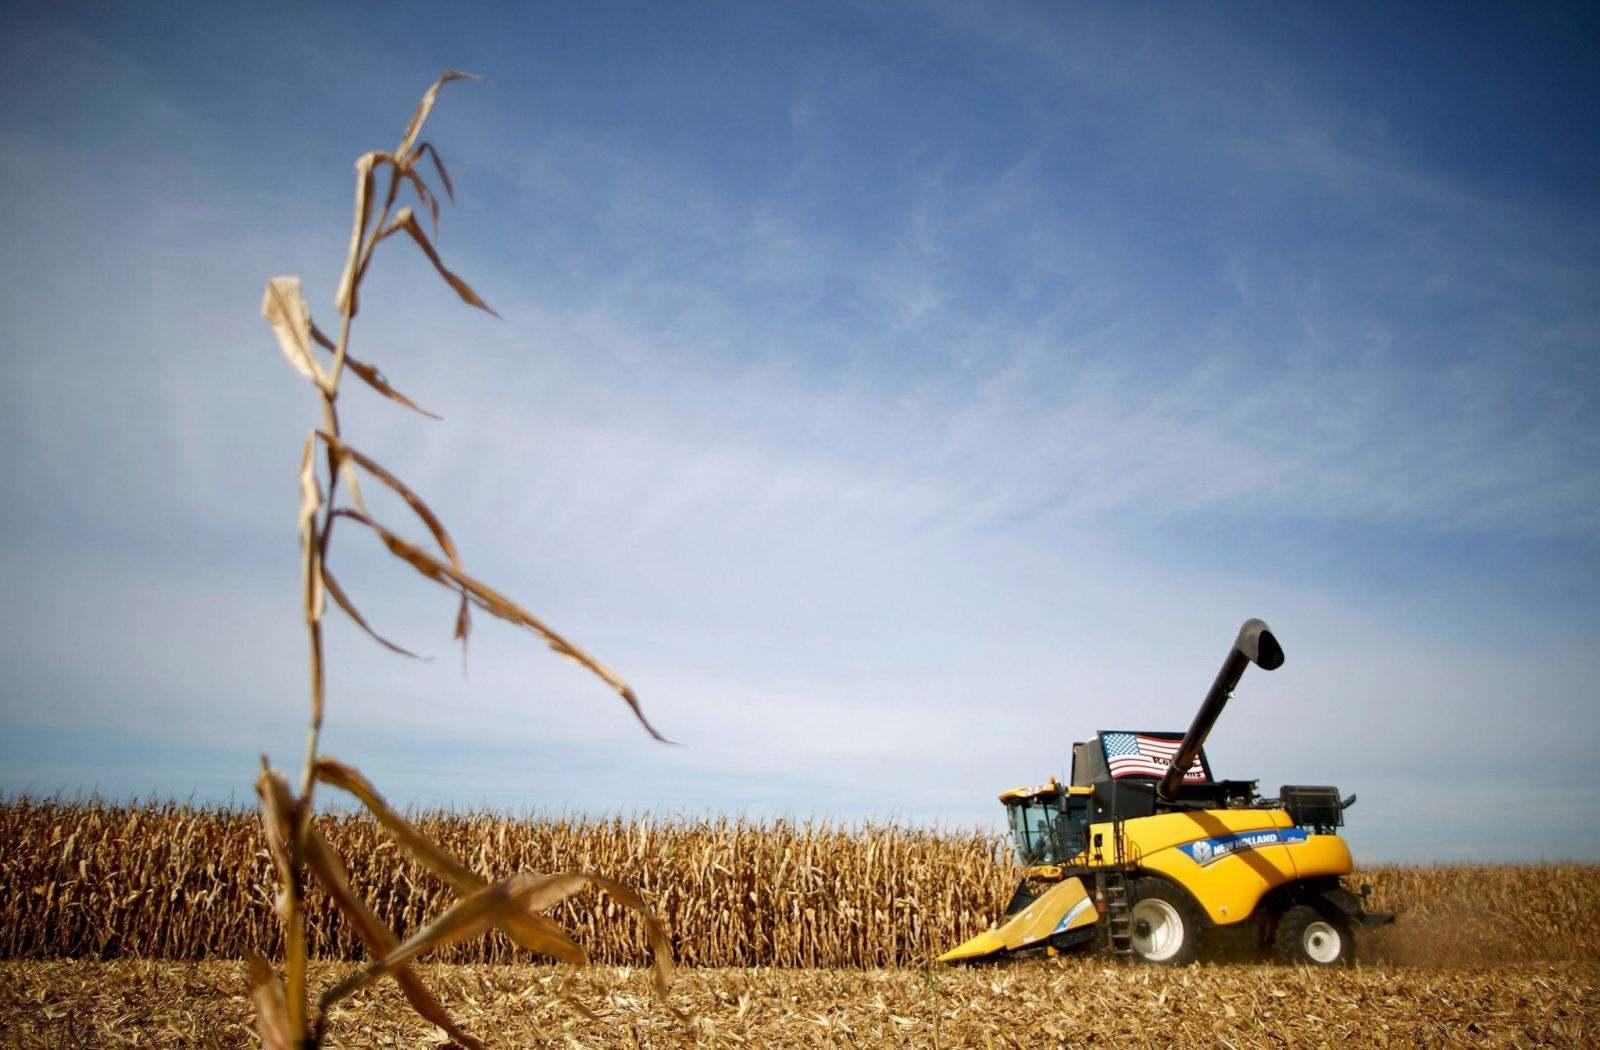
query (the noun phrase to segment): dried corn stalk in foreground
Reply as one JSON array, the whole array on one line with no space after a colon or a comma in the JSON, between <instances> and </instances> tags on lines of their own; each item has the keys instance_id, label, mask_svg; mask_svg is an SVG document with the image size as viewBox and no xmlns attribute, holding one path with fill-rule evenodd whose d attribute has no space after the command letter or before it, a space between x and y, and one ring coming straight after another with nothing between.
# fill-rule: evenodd
<instances>
[{"instance_id":1,"label":"dried corn stalk in foreground","mask_svg":"<svg viewBox=\"0 0 1600 1050\"><path fill-rule=\"evenodd\" d=\"M304 770L298 792L264 757L257 782L265 833L280 885L275 902L285 935L284 980L258 955L251 954L249 972L262 1042L270 1050L320 1046L333 1005L375 980L393 978L412 1007L461 1046L482 1046L459 1026L409 964L428 950L498 929L523 949L577 966L589 961L585 950L543 913L584 888L599 889L642 916L654 958L655 988L664 995L673 971L666 929L631 888L600 875L516 873L490 884L392 809L360 772L317 752L324 707L324 660L321 626L328 595L364 631L397 654L413 655L374 631L328 568L334 524L342 518L372 531L395 556L458 597L454 634L465 646L473 606L537 634L555 651L589 669L620 695L646 730L659 741L628 683L510 599L468 574L447 529L423 500L393 473L342 440L336 399L347 370L383 396L428 417L437 419L394 389L376 367L347 353L362 282L381 243L403 232L466 304L494 313L468 283L448 269L410 206L397 206L402 189L410 188L438 231L439 197L417 167L425 157L451 200L454 188L436 148L417 140L443 84L471 75L450 69L428 88L394 151L366 153L358 159L353 230L335 301L340 317L336 339L314 324L297 277L275 277L268 281L261 309L290 364L318 389L322 422L306 438L301 464L299 526L305 623L308 631L311 711ZM400 848L448 884L457 901L402 942L350 885L345 862L310 820L318 783L357 797ZM308 878L321 884L360 937L373 962L308 1003L304 903ZM438 553L403 536L371 515L359 488L361 474L396 493L421 524ZM381 205L374 194L381 174L388 176ZM336 502L341 480L348 491L349 506Z\"/></svg>"}]
</instances>

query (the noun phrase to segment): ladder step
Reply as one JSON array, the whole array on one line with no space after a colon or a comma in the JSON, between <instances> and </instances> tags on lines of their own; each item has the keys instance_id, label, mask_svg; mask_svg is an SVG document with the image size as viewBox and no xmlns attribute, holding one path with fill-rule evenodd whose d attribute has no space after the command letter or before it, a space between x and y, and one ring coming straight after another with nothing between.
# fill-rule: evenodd
<instances>
[{"instance_id":1,"label":"ladder step","mask_svg":"<svg viewBox=\"0 0 1600 1050\"><path fill-rule=\"evenodd\" d=\"M1106 927L1111 949L1118 954L1131 954L1133 935L1131 913L1126 876L1119 872L1107 872L1101 876L1101 889L1106 907Z\"/></svg>"}]
</instances>

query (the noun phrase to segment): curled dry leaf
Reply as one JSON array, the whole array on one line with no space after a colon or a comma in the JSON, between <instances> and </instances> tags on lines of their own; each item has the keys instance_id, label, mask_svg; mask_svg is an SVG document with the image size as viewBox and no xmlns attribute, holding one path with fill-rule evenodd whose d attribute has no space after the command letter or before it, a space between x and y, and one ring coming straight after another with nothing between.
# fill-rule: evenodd
<instances>
[{"instance_id":1,"label":"curled dry leaf","mask_svg":"<svg viewBox=\"0 0 1600 1050\"><path fill-rule=\"evenodd\" d=\"M455 69L449 69L444 72L426 90L413 114L393 155L399 158L406 158L412 150L414 144L436 101L439 90L447 83L459 79L482 80L483 78L471 73Z\"/></svg>"},{"instance_id":2,"label":"curled dry leaf","mask_svg":"<svg viewBox=\"0 0 1600 1050\"><path fill-rule=\"evenodd\" d=\"M304 446L299 475L300 491L300 502L297 520L297 526L303 552L309 551L314 545L316 537L316 515L323 503L323 496L316 473L314 453L317 432L313 431L308 437Z\"/></svg>"},{"instance_id":3,"label":"curled dry leaf","mask_svg":"<svg viewBox=\"0 0 1600 1050\"><path fill-rule=\"evenodd\" d=\"M618 881L601 875L584 875L590 884L603 891L624 907L636 912L644 923L654 962L653 982L656 993L664 999L669 989L675 968L672 956L671 941L666 925L649 910L645 902L634 889Z\"/></svg>"},{"instance_id":4,"label":"curled dry leaf","mask_svg":"<svg viewBox=\"0 0 1600 1050\"><path fill-rule=\"evenodd\" d=\"M341 461L348 460L356 462L402 498L425 524L439 546L458 570L462 567L459 553L443 524L419 496L389 471L361 452L345 444L333 434L319 433L320 437L327 443L331 453L336 452ZM462 642L464 654L470 626L467 598L463 595L456 617L454 637ZM367 510L363 505L361 510L364 515Z\"/></svg>"},{"instance_id":5,"label":"curled dry leaf","mask_svg":"<svg viewBox=\"0 0 1600 1050\"><path fill-rule=\"evenodd\" d=\"M516 914L552 906L582 889L592 881L592 877L573 875L534 875L521 873L489 885L463 898L441 915L425 925L394 950L323 993L318 1004L324 1008L403 965L424 952L474 936Z\"/></svg>"},{"instance_id":6,"label":"curled dry leaf","mask_svg":"<svg viewBox=\"0 0 1600 1050\"><path fill-rule=\"evenodd\" d=\"M409 853L431 870L442 877L459 892L472 892L482 887L483 881L469 869L439 847L391 808L368 779L356 769L325 755L318 757L315 768L316 779L356 797Z\"/></svg>"},{"instance_id":7,"label":"curled dry leaf","mask_svg":"<svg viewBox=\"0 0 1600 1050\"><path fill-rule=\"evenodd\" d=\"M321 544L318 537L316 513L323 501L315 470L314 447L315 435L309 436L303 455L300 475L301 503L299 514L300 536L302 551L302 582L304 615L308 630L312 723L314 729L321 726L324 705L325 676L320 622L325 609L325 592L321 564Z\"/></svg>"},{"instance_id":8,"label":"curled dry leaf","mask_svg":"<svg viewBox=\"0 0 1600 1050\"><path fill-rule=\"evenodd\" d=\"M359 307L358 291L377 245L394 229L393 224L367 238L367 228L371 217L376 168L386 164L390 170L390 179L379 220L380 224L395 201L401 180L406 180L412 185L421 203L429 207L437 234L439 209L437 202L424 181L411 167L412 161L400 162L395 155L371 150L356 161L357 179L355 214L346 263L335 298L335 305L347 321L355 317Z\"/></svg>"},{"instance_id":9,"label":"curled dry leaf","mask_svg":"<svg viewBox=\"0 0 1600 1050\"><path fill-rule=\"evenodd\" d=\"M374 166L384 155L378 152L368 152L356 160L357 183L353 225L346 263L335 297L335 306L345 318L354 318L359 310L358 289L367 254L364 250L365 234L371 211Z\"/></svg>"},{"instance_id":10,"label":"curled dry leaf","mask_svg":"<svg viewBox=\"0 0 1600 1050\"><path fill-rule=\"evenodd\" d=\"M292 838L296 815L293 797L283 776L275 770L266 767L266 758L262 756L263 770L257 780L256 789L261 802L263 829L270 853L282 876L287 876L291 870L289 866L288 845Z\"/></svg>"},{"instance_id":11,"label":"curled dry leaf","mask_svg":"<svg viewBox=\"0 0 1600 1050\"><path fill-rule=\"evenodd\" d=\"M455 640L461 641L463 648L463 658L465 655L470 628L470 608L468 600L464 594L460 600L453 636Z\"/></svg>"},{"instance_id":12,"label":"curled dry leaf","mask_svg":"<svg viewBox=\"0 0 1600 1050\"><path fill-rule=\"evenodd\" d=\"M409 165L396 170L412 185L420 203L428 207L430 214L434 240L438 238L439 231L440 209L436 196L431 192L422 177Z\"/></svg>"},{"instance_id":13,"label":"curled dry leaf","mask_svg":"<svg viewBox=\"0 0 1600 1050\"><path fill-rule=\"evenodd\" d=\"M425 233L417 222L413 210L406 206L400 210L380 236L380 240L404 230L424 253L444 280L454 289L462 300L495 316L500 316L473 290L469 284L444 266L442 259Z\"/></svg>"},{"instance_id":14,"label":"curled dry leaf","mask_svg":"<svg viewBox=\"0 0 1600 1050\"><path fill-rule=\"evenodd\" d=\"M256 952L246 949L245 953L251 990L251 998L256 1010L258 1030L264 1050L295 1050L296 1042L292 1037L282 984L266 960Z\"/></svg>"},{"instance_id":15,"label":"curled dry leaf","mask_svg":"<svg viewBox=\"0 0 1600 1050\"><path fill-rule=\"evenodd\" d=\"M384 375L376 366L347 354L345 360L346 365L350 370L381 395L415 411L428 418L439 421L442 417L423 408L391 386ZM330 351L335 351L335 343L312 322L310 328L313 341Z\"/></svg>"},{"instance_id":16,"label":"curled dry leaf","mask_svg":"<svg viewBox=\"0 0 1600 1050\"><path fill-rule=\"evenodd\" d=\"M332 596L335 602L366 634L389 650L401 655L417 659L426 659L386 638L373 629L348 597L324 563L322 570L323 583L328 594Z\"/></svg>"},{"instance_id":17,"label":"curled dry leaf","mask_svg":"<svg viewBox=\"0 0 1600 1050\"><path fill-rule=\"evenodd\" d=\"M268 766L266 757L262 756L263 769L255 785L262 804L263 827L271 855L278 870L281 885L275 905L285 930L285 963L287 990L284 996L286 1021L289 1032L304 1032L305 1008L305 981L307 957L298 890L297 839L305 823L300 805L292 794L282 774Z\"/></svg>"},{"instance_id":18,"label":"curled dry leaf","mask_svg":"<svg viewBox=\"0 0 1600 1050\"><path fill-rule=\"evenodd\" d=\"M351 370L369 386L383 396L428 418L435 420L443 419L438 415L423 408L391 386L381 371L375 366L347 356L347 364Z\"/></svg>"},{"instance_id":19,"label":"curled dry leaf","mask_svg":"<svg viewBox=\"0 0 1600 1050\"><path fill-rule=\"evenodd\" d=\"M322 440L339 459L349 458L357 463L370 474L402 498L429 530L435 541L457 569L462 568L458 550L439 518L418 494L375 460L349 445L336 436L320 430L315 436Z\"/></svg>"},{"instance_id":20,"label":"curled dry leaf","mask_svg":"<svg viewBox=\"0 0 1600 1050\"><path fill-rule=\"evenodd\" d=\"M413 858L448 883L459 897L481 890L487 883L390 807L377 790L359 771L327 756L317 760L316 775L318 780L354 796ZM520 948L580 967L588 962L588 954L558 924L541 915L526 912L512 915L500 927Z\"/></svg>"},{"instance_id":21,"label":"curled dry leaf","mask_svg":"<svg viewBox=\"0 0 1600 1050\"><path fill-rule=\"evenodd\" d=\"M479 607L506 621L526 627L542 637L554 651L591 671L613 688L626 702L642 726L658 741L672 743L655 729L644 715L635 693L623 679L510 599L451 565L445 563L393 533L365 514L347 508L333 512L365 525L378 535L393 554L408 563L425 577L468 598Z\"/></svg>"},{"instance_id":22,"label":"curled dry leaf","mask_svg":"<svg viewBox=\"0 0 1600 1050\"><path fill-rule=\"evenodd\" d=\"M450 201L454 203L453 185L443 162L442 157L431 143L423 142L418 144L407 163L412 168L425 153L430 158Z\"/></svg>"},{"instance_id":23,"label":"curled dry leaf","mask_svg":"<svg viewBox=\"0 0 1600 1050\"><path fill-rule=\"evenodd\" d=\"M308 641L311 701L311 725L313 732L319 731L322 724L325 705L325 664L320 619L312 622L308 625ZM320 593L321 581L319 573L317 585Z\"/></svg>"},{"instance_id":24,"label":"curled dry leaf","mask_svg":"<svg viewBox=\"0 0 1600 1050\"><path fill-rule=\"evenodd\" d=\"M398 196L401 181L411 185L420 203L429 207L436 237L440 211L437 200L425 181L414 167L417 157L414 152L410 157L404 158L397 162L396 158L388 154L378 154L380 162L390 165L390 182L385 196L384 209L385 214L392 208ZM371 250L380 238L376 238L368 247L360 268L363 274L371 256Z\"/></svg>"},{"instance_id":25,"label":"curled dry leaf","mask_svg":"<svg viewBox=\"0 0 1600 1050\"><path fill-rule=\"evenodd\" d=\"M311 828L307 836L305 858L309 867L326 889L338 908L347 916L370 954L376 959L383 959L399 946L399 938L378 917L350 885L346 869L340 857L318 830ZM443 1030L457 1043L469 1050L478 1050L483 1044L462 1029L418 975L406 965L393 970L393 976L408 1001L419 1015ZM324 1012L319 1019L319 1027L327 1019Z\"/></svg>"},{"instance_id":26,"label":"curled dry leaf","mask_svg":"<svg viewBox=\"0 0 1600 1050\"><path fill-rule=\"evenodd\" d=\"M273 329L283 353L293 367L326 392L329 388L329 381L311 353L310 315L302 293L300 279L295 276L282 276L269 279L263 296L262 313Z\"/></svg>"}]
</instances>

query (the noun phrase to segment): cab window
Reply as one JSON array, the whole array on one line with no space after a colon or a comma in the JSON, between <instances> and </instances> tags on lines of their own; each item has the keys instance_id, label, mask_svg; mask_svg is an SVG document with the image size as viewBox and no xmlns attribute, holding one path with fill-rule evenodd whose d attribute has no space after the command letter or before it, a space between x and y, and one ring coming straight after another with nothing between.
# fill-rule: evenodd
<instances>
[{"instance_id":1,"label":"cab window","mask_svg":"<svg viewBox=\"0 0 1600 1050\"><path fill-rule=\"evenodd\" d=\"M1079 797L1046 796L1019 800L1007 804L1013 842L1019 859L1026 865L1064 863L1084 850L1084 833L1088 824L1088 799Z\"/></svg>"}]
</instances>

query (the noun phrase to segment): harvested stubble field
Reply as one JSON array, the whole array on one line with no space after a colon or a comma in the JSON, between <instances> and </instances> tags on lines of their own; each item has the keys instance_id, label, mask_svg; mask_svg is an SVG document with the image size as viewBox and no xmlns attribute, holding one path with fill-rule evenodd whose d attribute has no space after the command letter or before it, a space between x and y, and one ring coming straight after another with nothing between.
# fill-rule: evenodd
<instances>
[{"instance_id":1,"label":"harvested stubble field","mask_svg":"<svg viewBox=\"0 0 1600 1050\"><path fill-rule=\"evenodd\" d=\"M594 1023L544 993L556 977L498 936L451 946L424 973L461 1020L499 1046L752 1045L1052 1046L1100 1041L1120 1045L1306 1045L1364 1043L1600 1044L1594 1000L1600 959L1600 867L1565 865L1526 867L1379 867L1360 874L1375 885L1373 907L1401 910L1401 923L1364 941L1362 968L1339 974L1254 965L1210 965L1169 973L1080 958L952 971L926 965L933 955L989 924L1014 886L1008 860L992 835L898 828L699 821L514 820L494 814L419 815L422 827L480 871L604 870L638 886L671 927L681 970L670 1001L688 1021L650 1000L637 919L593 896L563 905L556 915L605 964L580 976L577 994L603 1017ZM269 864L254 815L174 806L135 808L17 800L0 805L0 896L0 1031L11 1045L243 1045L250 1011L239 953L250 947L277 952L278 927L271 913ZM350 861L352 882L397 929L408 932L447 904L444 886L397 853L365 816L319 817L324 831ZM431 1034L386 984L341 1007L330 1035L336 1045L424 1045ZM324 898L309 899L320 985L360 956L351 932Z\"/></svg>"},{"instance_id":2,"label":"harvested stubble field","mask_svg":"<svg viewBox=\"0 0 1600 1050\"><path fill-rule=\"evenodd\" d=\"M1480 969L1377 966L1336 973L1283 967L1202 965L1184 970L1162 970L1074 958L959 970L688 969L681 972L669 1000L682 1019L652 999L646 972L609 966L584 971L576 989L598 1018L590 1021L550 994L562 978L549 966L425 965L418 970L468 1029L497 1047L905 1047L1447 1046L1600 1045L1600 1016L1594 1002L1600 966L1574 963ZM230 1047L252 1045L253 1021L242 963L24 962L0 962L0 1012L9 1046ZM442 1045L438 1033L408 1010L392 984L386 983L341 1005L329 1030L328 1046L413 1047ZM352 968L323 962L312 967L313 985L326 985Z\"/></svg>"}]
</instances>

